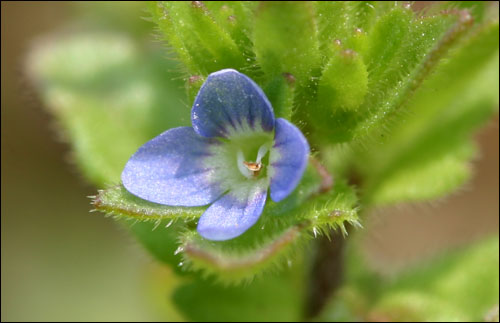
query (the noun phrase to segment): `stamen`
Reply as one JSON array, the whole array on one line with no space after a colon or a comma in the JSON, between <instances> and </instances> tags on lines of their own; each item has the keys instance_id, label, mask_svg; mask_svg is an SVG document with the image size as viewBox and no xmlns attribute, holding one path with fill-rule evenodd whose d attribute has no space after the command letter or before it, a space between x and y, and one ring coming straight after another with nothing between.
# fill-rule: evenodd
<instances>
[{"instance_id":1,"label":"stamen","mask_svg":"<svg viewBox=\"0 0 500 323\"><path fill-rule=\"evenodd\" d=\"M270 144L264 144L259 148L256 161L254 162L249 162L245 161L245 157L240 149L237 154L237 159L238 167L240 171L245 177L249 178L258 176L263 166L261 162L262 158L266 155L270 148Z\"/></svg>"},{"instance_id":2,"label":"stamen","mask_svg":"<svg viewBox=\"0 0 500 323\"><path fill-rule=\"evenodd\" d=\"M243 163L250 171L254 172L254 176L256 172L259 172L261 170L262 166L263 165L259 162L248 162L244 161Z\"/></svg>"},{"instance_id":3,"label":"stamen","mask_svg":"<svg viewBox=\"0 0 500 323\"><path fill-rule=\"evenodd\" d=\"M241 174L248 178L250 178L253 176L253 172L245 166L245 158L242 151L240 149L237 154L237 164L239 171L240 169Z\"/></svg>"}]
</instances>

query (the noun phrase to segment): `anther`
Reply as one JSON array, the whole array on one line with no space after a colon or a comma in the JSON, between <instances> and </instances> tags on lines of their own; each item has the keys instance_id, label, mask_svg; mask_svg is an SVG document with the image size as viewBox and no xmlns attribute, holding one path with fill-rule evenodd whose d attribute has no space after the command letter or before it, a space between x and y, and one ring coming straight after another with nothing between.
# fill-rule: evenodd
<instances>
[{"instance_id":1,"label":"anther","mask_svg":"<svg viewBox=\"0 0 500 323\"><path fill-rule=\"evenodd\" d=\"M253 176L258 176L262 168L262 163L258 162L249 162L243 161L243 163L246 167L246 168L252 172L253 172Z\"/></svg>"}]
</instances>

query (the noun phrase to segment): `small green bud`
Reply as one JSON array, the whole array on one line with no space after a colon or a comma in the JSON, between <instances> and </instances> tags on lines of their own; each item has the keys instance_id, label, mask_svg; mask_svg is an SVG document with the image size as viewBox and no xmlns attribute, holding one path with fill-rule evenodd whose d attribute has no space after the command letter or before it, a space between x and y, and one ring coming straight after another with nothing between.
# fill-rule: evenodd
<instances>
[{"instance_id":1,"label":"small green bud","mask_svg":"<svg viewBox=\"0 0 500 323\"><path fill-rule=\"evenodd\" d=\"M348 110L355 110L362 104L368 88L368 75L367 70L359 54L353 50L349 49L337 50L326 65L319 83L318 90L318 109L328 113L339 109Z\"/></svg>"}]
</instances>

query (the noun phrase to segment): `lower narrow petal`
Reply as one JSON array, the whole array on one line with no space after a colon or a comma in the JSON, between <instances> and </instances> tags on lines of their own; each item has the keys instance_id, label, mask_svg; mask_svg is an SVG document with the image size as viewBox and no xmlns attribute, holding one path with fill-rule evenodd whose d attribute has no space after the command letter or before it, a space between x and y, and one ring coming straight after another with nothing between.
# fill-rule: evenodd
<instances>
[{"instance_id":1,"label":"lower narrow petal","mask_svg":"<svg viewBox=\"0 0 500 323\"><path fill-rule=\"evenodd\" d=\"M308 158L310 149L307 140L298 128L283 118L276 119L275 138L274 144L270 152L270 164L269 168L270 186L270 196L273 201L278 202L285 198L295 189L299 182L307 165Z\"/></svg>"},{"instance_id":2,"label":"lower narrow petal","mask_svg":"<svg viewBox=\"0 0 500 323\"><path fill-rule=\"evenodd\" d=\"M250 181L246 184L230 192L222 197L211 205L200 218L197 229L200 235L207 239L220 241L234 238L241 235L257 222L263 210L266 199L268 185L266 178L258 181Z\"/></svg>"},{"instance_id":3,"label":"lower narrow petal","mask_svg":"<svg viewBox=\"0 0 500 323\"><path fill-rule=\"evenodd\" d=\"M217 140L199 136L192 127L179 127L167 131L149 141L139 148L127 163L121 176L123 184L128 191L141 198L152 202L174 206L199 206L209 204L222 195L223 191L217 183L216 170L212 167L204 165L204 161L211 156L210 147L221 143Z\"/></svg>"}]
</instances>

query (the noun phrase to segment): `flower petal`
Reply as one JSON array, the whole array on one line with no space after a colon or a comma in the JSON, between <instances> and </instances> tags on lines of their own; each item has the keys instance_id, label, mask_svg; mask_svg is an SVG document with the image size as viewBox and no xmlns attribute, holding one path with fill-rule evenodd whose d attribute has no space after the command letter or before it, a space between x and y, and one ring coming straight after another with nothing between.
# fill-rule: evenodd
<instances>
[{"instance_id":1,"label":"flower petal","mask_svg":"<svg viewBox=\"0 0 500 323\"><path fill-rule=\"evenodd\" d=\"M225 69L220 71L210 74L201 88L194 102L191 114L192 124L196 132L201 135L207 137L230 137L234 134L244 131L265 131L269 132L273 130L275 121L272 106L263 92L252 80L245 75L232 69Z\"/></svg>"},{"instance_id":2,"label":"flower petal","mask_svg":"<svg viewBox=\"0 0 500 323\"><path fill-rule=\"evenodd\" d=\"M210 206L200 218L197 229L200 235L207 239L220 241L235 238L243 233L256 223L263 210L266 199L268 183L266 178L258 181L250 181L225 195Z\"/></svg>"},{"instance_id":3,"label":"flower petal","mask_svg":"<svg viewBox=\"0 0 500 323\"><path fill-rule=\"evenodd\" d=\"M167 131L154 138L143 145L138 150L128 161L121 175L122 181L126 189L133 194L141 198L152 202L174 206L199 206L209 204L222 195L223 191L217 184L214 168L203 166L203 160L210 156L209 148L219 144L219 140L201 137L190 127L179 127Z\"/></svg>"},{"instance_id":4,"label":"flower petal","mask_svg":"<svg viewBox=\"0 0 500 323\"><path fill-rule=\"evenodd\" d=\"M270 196L273 201L278 202L285 198L295 189L299 182L307 165L308 157L310 149L307 140L298 128L283 118L276 119L275 139L274 144L271 150L270 155L269 178L270 176Z\"/></svg>"}]
</instances>

